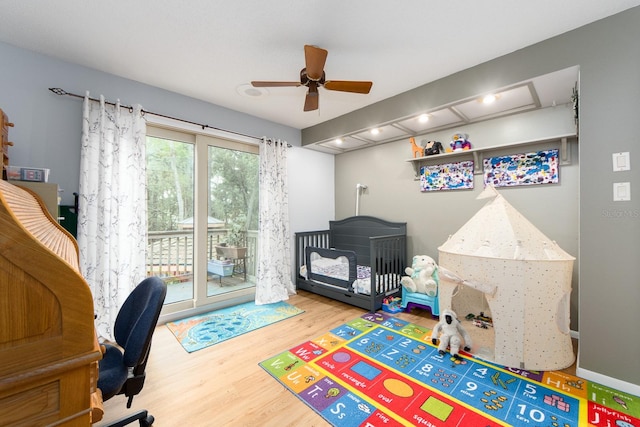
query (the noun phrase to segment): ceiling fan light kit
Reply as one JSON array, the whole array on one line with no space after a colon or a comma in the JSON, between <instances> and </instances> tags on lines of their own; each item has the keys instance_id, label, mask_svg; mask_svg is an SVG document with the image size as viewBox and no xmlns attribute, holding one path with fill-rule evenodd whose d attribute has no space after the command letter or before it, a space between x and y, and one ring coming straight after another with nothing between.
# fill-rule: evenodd
<instances>
[{"instance_id":1,"label":"ceiling fan light kit","mask_svg":"<svg viewBox=\"0 0 640 427\"><path fill-rule=\"evenodd\" d=\"M300 82L252 81L251 85L258 88L271 87L304 86L308 88L304 105L304 111L311 111L319 109L319 87L329 90L363 94L369 94L373 83L369 81L327 80L324 69L328 51L319 47L310 45L304 45L305 59L305 66L300 72Z\"/></svg>"}]
</instances>

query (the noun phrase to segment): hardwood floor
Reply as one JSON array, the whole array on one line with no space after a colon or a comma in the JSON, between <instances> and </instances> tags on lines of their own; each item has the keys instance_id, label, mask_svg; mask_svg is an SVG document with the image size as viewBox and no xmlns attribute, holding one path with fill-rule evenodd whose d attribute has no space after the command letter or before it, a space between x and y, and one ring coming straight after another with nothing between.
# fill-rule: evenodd
<instances>
[{"instance_id":1,"label":"hardwood floor","mask_svg":"<svg viewBox=\"0 0 640 427\"><path fill-rule=\"evenodd\" d=\"M139 409L147 409L156 418L155 427L191 426L196 427L257 426L272 427L295 426L329 426L323 419L259 367L258 363L290 347L319 336L336 326L364 314L364 310L303 291L286 301L306 311L302 314L275 324L192 353L187 353L164 325L157 326L147 368L147 380L140 394L134 398L132 408L127 410L125 396L116 396L104 403L105 415L102 421L94 425L99 427ZM399 313L396 317L431 328L437 322L426 312L415 310L411 313ZM565 371L575 374L575 367L569 368Z\"/></svg>"}]
</instances>

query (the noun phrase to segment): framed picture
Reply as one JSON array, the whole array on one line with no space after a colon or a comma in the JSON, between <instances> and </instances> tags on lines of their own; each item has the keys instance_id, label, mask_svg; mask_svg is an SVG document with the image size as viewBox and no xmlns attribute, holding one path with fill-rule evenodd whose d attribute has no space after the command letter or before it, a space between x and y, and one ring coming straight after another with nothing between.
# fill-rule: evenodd
<instances>
[{"instance_id":1,"label":"framed picture","mask_svg":"<svg viewBox=\"0 0 640 427\"><path fill-rule=\"evenodd\" d=\"M463 161L461 162L455 162L437 165L422 166L420 169L420 188L422 192L445 190L473 189L473 175L474 161Z\"/></svg>"},{"instance_id":2,"label":"framed picture","mask_svg":"<svg viewBox=\"0 0 640 427\"><path fill-rule=\"evenodd\" d=\"M493 157L485 159L483 164L484 176L484 185L491 185L497 187L548 184L559 183L558 170L558 149L553 149L534 152L505 156Z\"/></svg>"}]
</instances>

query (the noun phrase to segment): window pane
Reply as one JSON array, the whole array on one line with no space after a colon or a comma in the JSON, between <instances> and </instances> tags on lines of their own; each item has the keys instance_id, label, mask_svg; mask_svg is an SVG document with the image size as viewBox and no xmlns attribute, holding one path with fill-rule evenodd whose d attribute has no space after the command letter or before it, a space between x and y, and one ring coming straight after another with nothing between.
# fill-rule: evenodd
<instances>
[{"instance_id":1,"label":"window pane","mask_svg":"<svg viewBox=\"0 0 640 427\"><path fill-rule=\"evenodd\" d=\"M168 289L165 304L194 299L193 278L194 198L194 148L193 144L163 138L147 137L147 178L148 234L147 271L150 275L163 277L168 285Z\"/></svg>"},{"instance_id":2,"label":"window pane","mask_svg":"<svg viewBox=\"0 0 640 427\"><path fill-rule=\"evenodd\" d=\"M258 219L258 176L259 158L256 154L224 148L209 146L209 224L208 235L209 247L208 278L207 297L255 286L255 275Z\"/></svg>"}]
</instances>

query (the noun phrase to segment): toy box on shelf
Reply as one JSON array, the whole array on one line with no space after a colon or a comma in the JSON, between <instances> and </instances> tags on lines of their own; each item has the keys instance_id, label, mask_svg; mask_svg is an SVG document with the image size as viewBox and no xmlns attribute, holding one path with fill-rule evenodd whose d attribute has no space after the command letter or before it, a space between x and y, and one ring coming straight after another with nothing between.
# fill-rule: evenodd
<instances>
[{"instance_id":1,"label":"toy box on shelf","mask_svg":"<svg viewBox=\"0 0 640 427\"><path fill-rule=\"evenodd\" d=\"M47 168L36 168L32 167L12 166L7 166L7 179L10 180L26 181L35 182L48 182L49 174L50 170Z\"/></svg>"},{"instance_id":2,"label":"toy box on shelf","mask_svg":"<svg viewBox=\"0 0 640 427\"><path fill-rule=\"evenodd\" d=\"M396 313L401 312L404 310L401 306L401 298L397 297L384 298L382 307L383 311L391 313Z\"/></svg>"}]
</instances>

